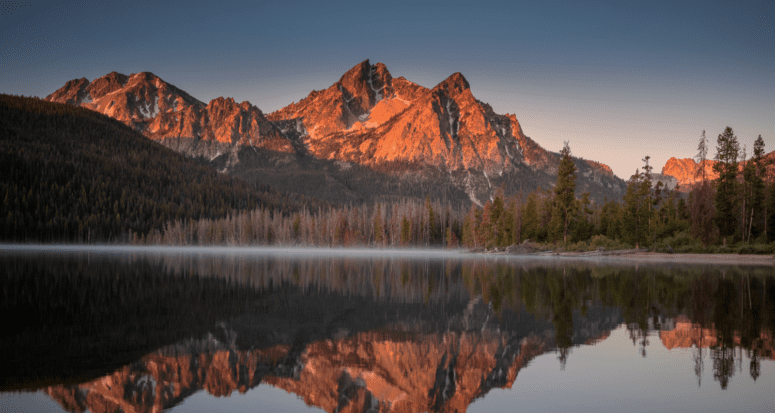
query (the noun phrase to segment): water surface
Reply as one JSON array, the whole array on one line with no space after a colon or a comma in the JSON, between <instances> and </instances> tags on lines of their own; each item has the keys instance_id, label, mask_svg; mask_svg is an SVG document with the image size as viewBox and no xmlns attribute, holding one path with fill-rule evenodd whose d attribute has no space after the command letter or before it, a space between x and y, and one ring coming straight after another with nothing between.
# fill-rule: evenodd
<instances>
[{"instance_id":1,"label":"water surface","mask_svg":"<svg viewBox=\"0 0 775 413\"><path fill-rule=\"evenodd\" d=\"M775 403L775 367L772 332L775 325L775 280L771 268L687 265L632 265L562 259L472 255L452 251L348 250L344 249L60 247L1 246L0 255L2 298L0 310L7 325L0 340L0 411L136 412L281 411L571 411L764 411Z\"/></svg>"}]
</instances>

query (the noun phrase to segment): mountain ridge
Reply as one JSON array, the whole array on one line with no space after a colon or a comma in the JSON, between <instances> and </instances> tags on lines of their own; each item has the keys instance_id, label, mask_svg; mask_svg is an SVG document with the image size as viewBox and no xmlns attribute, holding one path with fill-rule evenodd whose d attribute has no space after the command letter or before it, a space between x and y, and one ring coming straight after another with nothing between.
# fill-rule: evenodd
<instances>
[{"instance_id":1,"label":"mountain ridge","mask_svg":"<svg viewBox=\"0 0 775 413\"><path fill-rule=\"evenodd\" d=\"M524 134L515 114L501 115L473 96L468 80L457 71L430 89L400 77L393 78L385 65L364 60L346 72L326 89L313 91L299 101L267 114L248 101L237 103L231 98L218 97L205 104L150 72L125 75L114 72L90 82L84 78L72 80L44 99L88 108L118 119L149 138L187 155L207 159L223 171L256 179L259 183L272 185L273 181L261 176L281 173L285 191L304 186L300 175L320 175L311 179L322 189L315 195L327 201L343 200L361 201L377 197L406 195L405 190L395 189L395 181L447 188L439 193L482 205L501 187L508 196L554 186L560 154L548 151ZM589 190L593 200L616 199L623 195L626 185L603 163L575 158L578 172L578 194ZM349 165L362 165L381 174L373 191L352 191L347 188ZM332 172L326 161L339 163L339 170ZM269 159L269 163L255 162L256 155Z\"/></svg>"}]
</instances>

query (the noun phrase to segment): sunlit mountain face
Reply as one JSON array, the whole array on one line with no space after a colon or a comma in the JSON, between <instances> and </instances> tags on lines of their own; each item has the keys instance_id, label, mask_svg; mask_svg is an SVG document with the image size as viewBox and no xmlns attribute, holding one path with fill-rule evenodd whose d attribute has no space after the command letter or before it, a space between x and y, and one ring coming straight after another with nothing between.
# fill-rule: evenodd
<instances>
[{"instance_id":1,"label":"sunlit mountain face","mask_svg":"<svg viewBox=\"0 0 775 413\"><path fill-rule=\"evenodd\" d=\"M91 81L84 78L71 80L47 97L47 101L83 106L119 120L151 139L244 179L333 202L353 202L388 196L427 196L483 205L501 188L509 195L552 187L556 181L560 155L547 151L524 133L515 114L496 114L491 106L475 97L466 78L460 73L454 73L432 88L426 88L402 77L393 78L386 65L365 60L348 71L326 89L312 91L304 98L267 115L248 101L237 103L231 98L218 97L205 104L150 72L127 75L115 72ZM625 191L625 182L616 177L608 166L591 160L574 159L579 172L577 185L580 192L590 192L593 200L620 199Z\"/></svg>"},{"instance_id":2,"label":"sunlit mountain face","mask_svg":"<svg viewBox=\"0 0 775 413\"><path fill-rule=\"evenodd\" d=\"M10 398L33 391L43 394L63 410L81 412L148 412L180 407L204 392L224 403L250 396L260 386L276 387L298 397L299 408L315 407L328 411L443 412L466 411L502 394L535 385L526 381L549 356L552 372L560 377L595 360L604 372L618 367L624 375L632 359L649 361L649 354L685 355L687 359L665 371L642 372L658 381L661 377L688 376L691 390L707 375L699 388L720 393L772 381L775 280L769 267L613 266L587 262L482 257L435 251L425 253L367 252L352 257L327 250L289 253L274 249L221 252L201 249L153 251L124 248L72 252L4 252L0 260L8 275L2 277L2 312L7 324L0 342L4 351L0 366L3 395ZM602 355L586 355L595 348L606 349ZM615 385L601 380L592 386Z\"/></svg>"}]
</instances>

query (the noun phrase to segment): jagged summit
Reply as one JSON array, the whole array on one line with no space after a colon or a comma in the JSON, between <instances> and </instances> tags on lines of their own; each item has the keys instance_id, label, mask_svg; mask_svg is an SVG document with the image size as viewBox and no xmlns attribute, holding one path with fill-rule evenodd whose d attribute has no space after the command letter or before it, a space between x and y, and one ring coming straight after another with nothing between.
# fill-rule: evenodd
<instances>
[{"instance_id":1,"label":"jagged summit","mask_svg":"<svg viewBox=\"0 0 775 413\"><path fill-rule=\"evenodd\" d=\"M444 90L452 95L456 95L470 88L469 82L467 80L461 73L456 72L437 85L433 90Z\"/></svg>"},{"instance_id":2,"label":"jagged summit","mask_svg":"<svg viewBox=\"0 0 775 413\"><path fill-rule=\"evenodd\" d=\"M267 115L249 102L236 103L232 98L217 98L205 104L150 72L135 73L128 76L112 72L91 82L83 78L72 80L46 98L51 101L84 106L118 119L149 137L188 155L218 159L218 169L230 171L245 157L239 153L242 149L265 150L352 164L400 175L409 171L422 179L443 180L466 194L471 201L481 205L493 196L499 186L511 193L551 187L556 179L558 155L550 152L525 135L515 115L496 114L491 106L474 98L468 80L459 72L454 73L431 89L426 88L401 77L394 78L383 62L373 64L367 59L352 67L326 89L313 91L302 99ZM624 193L625 184L610 172L610 168L596 162L579 160L580 181L579 192L590 191L593 199L615 198ZM251 173L251 177L268 176L264 171Z\"/></svg>"}]
</instances>

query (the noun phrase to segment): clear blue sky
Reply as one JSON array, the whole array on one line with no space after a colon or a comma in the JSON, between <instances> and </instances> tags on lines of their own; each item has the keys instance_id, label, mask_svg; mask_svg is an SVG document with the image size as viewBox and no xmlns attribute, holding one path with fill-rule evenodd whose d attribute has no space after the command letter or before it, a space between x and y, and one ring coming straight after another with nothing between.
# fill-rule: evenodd
<instances>
[{"instance_id":1,"label":"clear blue sky","mask_svg":"<svg viewBox=\"0 0 775 413\"><path fill-rule=\"evenodd\" d=\"M559 151L566 140L575 155L604 162L626 180L647 154L658 172L670 156L693 157L701 131L705 129L715 151L715 139L728 124L750 152L754 138L761 133L768 152L775 149L775 1L741 2L636 2L632 1L444 2L238 2L170 1L127 2L111 0L58 1L0 1L0 92L44 97L74 78L94 79L112 71L128 74L148 70L205 102L219 96L251 101L267 114L335 82L345 71L365 59L385 63L391 72L430 88L456 71L465 74L477 99L490 103L498 113L515 113L526 134L551 151Z\"/></svg>"}]
</instances>

